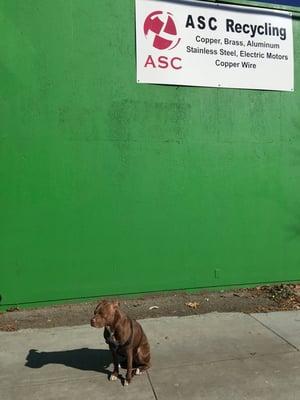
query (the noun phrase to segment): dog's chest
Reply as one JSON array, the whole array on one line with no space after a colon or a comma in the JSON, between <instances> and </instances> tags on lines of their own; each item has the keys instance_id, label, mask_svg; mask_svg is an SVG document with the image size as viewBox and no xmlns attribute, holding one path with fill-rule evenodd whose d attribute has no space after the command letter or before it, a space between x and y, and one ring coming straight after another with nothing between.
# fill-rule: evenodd
<instances>
[{"instance_id":1,"label":"dog's chest","mask_svg":"<svg viewBox=\"0 0 300 400\"><path fill-rule=\"evenodd\" d=\"M126 351L127 347L132 345L133 331L132 320L130 323L130 332L128 337L126 334L125 338L118 331L114 331L111 327L107 326L105 327L104 332L104 337L106 342L110 347L112 350L116 350L117 352L121 354L126 353Z\"/></svg>"},{"instance_id":2,"label":"dog's chest","mask_svg":"<svg viewBox=\"0 0 300 400\"><path fill-rule=\"evenodd\" d=\"M104 336L106 343L116 349L119 347L120 347L120 341L116 332L114 332L111 328L107 326L104 331Z\"/></svg>"}]
</instances>

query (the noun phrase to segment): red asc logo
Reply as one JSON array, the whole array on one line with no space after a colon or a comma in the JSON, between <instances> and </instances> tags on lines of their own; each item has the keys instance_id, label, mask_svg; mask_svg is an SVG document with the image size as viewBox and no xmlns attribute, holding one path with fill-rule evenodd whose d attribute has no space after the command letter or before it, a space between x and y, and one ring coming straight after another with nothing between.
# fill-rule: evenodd
<instances>
[{"instance_id":1,"label":"red asc logo","mask_svg":"<svg viewBox=\"0 0 300 400\"><path fill-rule=\"evenodd\" d=\"M166 56L160 56L155 59L150 55L149 55L144 66L146 68L150 66L154 68L159 68L164 69L170 67L176 70L180 69L183 67L179 64L182 60L182 59L178 57L169 58Z\"/></svg>"},{"instance_id":2,"label":"red asc logo","mask_svg":"<svg viewBox=\"0 0 300 400\"><path fill-rule=\"evenodd\" d=\"M182 38L178 38L176 26L171 13L160 11L154 11L147 16L144 23L144 34L154 48L160 50L173 50L179 43ZM144 67L160 68L162 69L171 68L177 71L183 67L179 63L183 60L179 57L169 57L164 55L156 57L149 55L146 60Z\"/></svg>"}]
</instances>

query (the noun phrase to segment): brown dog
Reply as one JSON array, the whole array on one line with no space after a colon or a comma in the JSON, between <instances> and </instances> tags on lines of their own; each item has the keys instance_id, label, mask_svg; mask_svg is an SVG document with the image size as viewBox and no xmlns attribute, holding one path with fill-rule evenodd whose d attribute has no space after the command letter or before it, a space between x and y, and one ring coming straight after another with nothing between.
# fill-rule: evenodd
<instances>
[{"instance_id":1,"label":"brown dog","mask_svg":"<svg viewBox=\"0 0 300 400\"><path fill-rule=\"evenodd\" d=\"M133 374L133 370L136 376L150 367L150 347L146 336L140 324L136 321L131 319L123 312L119 309L119 302L114 301L110 302L103 299L97 306L94 312L94 316L91 320L91 326L98 328L105 327L104 332L104 337L112 353L114 368L109 380L116 380L119 375L119 363L118 356L125 357L127 365L127 374L123 385L128 385L131 381Z\"/></svg>"}]
</instances>

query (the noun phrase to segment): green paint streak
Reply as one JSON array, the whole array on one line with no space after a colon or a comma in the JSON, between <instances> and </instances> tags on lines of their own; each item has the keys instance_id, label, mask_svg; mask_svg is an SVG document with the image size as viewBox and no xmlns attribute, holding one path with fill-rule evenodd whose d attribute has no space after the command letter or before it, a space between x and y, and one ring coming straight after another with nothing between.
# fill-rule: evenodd
<instances>
[{"instance_id":1,"label":"green paint streak","mask_svg":"<svg viewBox=\"0 0 300 400\"><path fill-rule=\"evenodd\" d=\"M294 19L296 92L292 93L144 85L135 84L134 3L130 0L112 2L107 0L50 0L38 1L0 0L0 122L0 290L2 305L27 303L168 290L241 285L250 283L300 280L300 118L299 109L300 21Z\"/></svg>"}]
</instances>

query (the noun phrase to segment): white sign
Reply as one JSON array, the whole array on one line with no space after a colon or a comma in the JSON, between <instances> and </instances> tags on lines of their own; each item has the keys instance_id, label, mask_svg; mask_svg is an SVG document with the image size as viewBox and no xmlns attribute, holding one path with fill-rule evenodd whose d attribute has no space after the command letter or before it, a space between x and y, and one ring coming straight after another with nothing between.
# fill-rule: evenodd
<instances>
[{"instance_id":1,"label":"white sign","mask_svg":"<svg viewBox=\"0 0 300 400\"><path fill-rule=\"evenodd\" d=\"M293 30L291 14L287 12L240 6L188 1L182 1L136 0L136 33L137 65L137 82L142 83L239 88L294 91Z\"/></svg>"}]
</instances>

